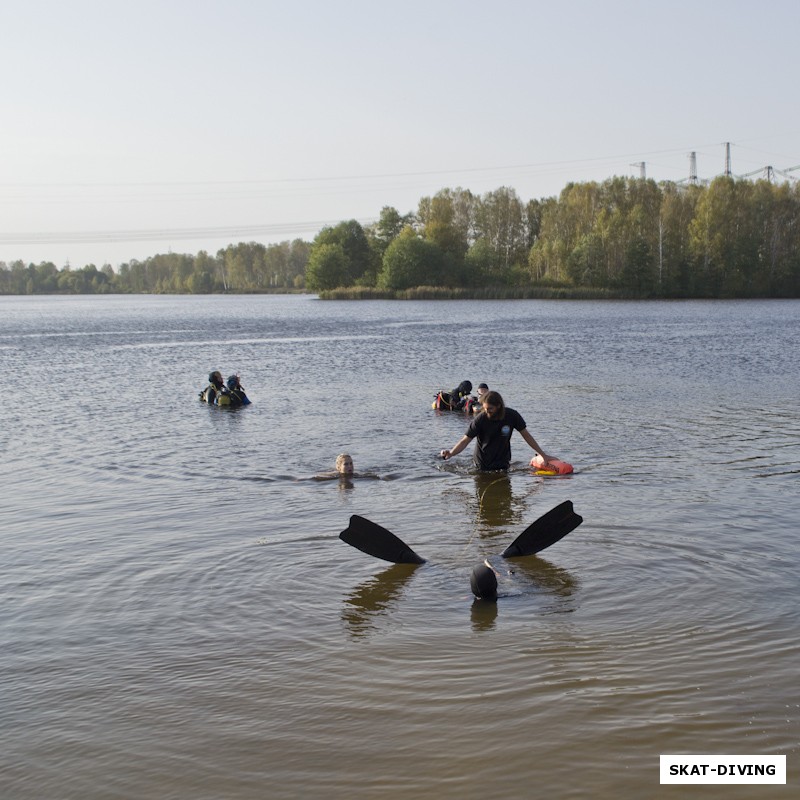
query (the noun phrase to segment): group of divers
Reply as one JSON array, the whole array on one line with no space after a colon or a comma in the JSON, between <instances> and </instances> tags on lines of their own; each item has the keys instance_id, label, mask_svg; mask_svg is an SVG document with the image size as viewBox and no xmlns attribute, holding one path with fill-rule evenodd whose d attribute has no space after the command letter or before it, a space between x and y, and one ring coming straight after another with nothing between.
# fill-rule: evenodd
<instances>
[{"instance_id":1,"label":"group of divers","mask_svg":"<svg viewBox=\"0 0 800 800\"><path fill-rule=\"evenodd\" d=\"M239 376L235 374L228 377L227 381L224 381L221 371L214 371L209 374L209 384L199 394L201 401L211 405L223 407L237 407L249 405L251 402L241 385Z\"/></svg>"},{"instance_id":2,"label":"group of divers","mask_svg":"<svg viewBox=\"0 0 800 800\"><path fill-rule=\"evenodd\" d=\"M467 431L452 448L441 450L439 455L445 461L460 453L475 439L474 463L479 472L507 471L511 461L510 438L515 429L538 455L530 464L536 464L543 472L553 474L566 466L571 473L572 466L544 452L530 433L522 416L515 410L505 405L502 396L482 382L477 388L477 396L472 396L472 383L466 379L451 391L438 391L431 406L436 410L457 411L472 415ZM342 540L365 553L395 563L421 564L425 561L391 532L357 515L352 515L348 528L339 534ZM505 558L532 555L558 541L582 522L582 518L574 512L571 501L565 501L534 522L502 553ZM224 381L220 371L209 373L209 385L200 392L200 400L211 405L233 408L249 405L250 401L236 373ZM493 601L497 599L497 572L487 561L473 569L470 583L474 595L479 599ZM358 477L351 454L341 452L336 459L334 472L316 476L320 478L337 477L344 479Z\"/></svg>"}]
</instances>

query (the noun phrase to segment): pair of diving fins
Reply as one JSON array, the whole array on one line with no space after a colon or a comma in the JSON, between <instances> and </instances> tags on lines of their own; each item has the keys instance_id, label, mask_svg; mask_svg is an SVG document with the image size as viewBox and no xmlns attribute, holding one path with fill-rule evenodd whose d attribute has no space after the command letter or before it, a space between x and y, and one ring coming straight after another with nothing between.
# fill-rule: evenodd
<instances>
[{"instance_id":1,"label":"pair of diving fins","mask_svg":"<svg viewBox=\"0 0 800 800\"><path fill-rule=\"evenodd\" d=\"M347 528L338 535L340 539L355 548L374 557L397 564L422 564L426 561L398 537L386 529L361 516L352 515ZM527 527L502 553L502 557L511 558L528 556L539 552L559 541L583 522L583 518L574 511L572 502L567 500L552 509ZM471 580L472 592L481 599L496 599L497 582L495 573L487 563L473 569Z\"/></svg>"}]
</instances>

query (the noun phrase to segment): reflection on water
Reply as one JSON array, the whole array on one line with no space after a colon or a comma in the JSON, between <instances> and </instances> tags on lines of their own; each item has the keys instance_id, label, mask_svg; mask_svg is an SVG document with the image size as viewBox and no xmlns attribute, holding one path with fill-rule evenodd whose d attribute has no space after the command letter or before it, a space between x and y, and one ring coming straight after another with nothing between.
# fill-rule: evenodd
<instances>
[{"instance_id":1,"label":"reflection on water","mask_svg":"<svg viewBox=\"0 0 800 800\"><path fill-rule=\"evenodd\" d=\"M550 562L539 555L514 560L510 571L521 593L534 592L539 600L547 600L542 609L548 613L563 613L572 612L577 609L577 598L580 584L578 578L568 570ZM577 535L576 531L569 535Z\"/></svg>"},{"instance_id":2,"label":"reflection on water","mask_svg":"<svg viewBox=\"0 0 800 800\"><path fill-rule=\"evenodd\" d=\"M574 594L578 587L578 580L567 570L551 563L540 555L526 558L514 559L511 571L519 580L528 579L537 588L564 599L571 598Z\"/></svg>"},{"instance_id":3,"label":"reflection on water","mask_svg":"<svg viewBox=\"0 0 800 800\"><path fill-rule=\"evenodd\" d=\"M6 402L0 432L3 513L1 607L0 796L23 800L51 797L261 798L524 797L531 795L636 799L654 795L660 753L798 753L800 710L796 689L800 626L797 598L800 447L798 301L711 303L480 302L324 303L305 297L138 297L0 298L0 350L6 375L24 376L36 402ZM463 436L467 418L430 410L432 394L465 378L484 380L524 415L539 444L577 467L566 479L531 475L529 449L515 433L508 474L474 474L469 451L444 464L437 454ZM430 561L420 569L376 561L337 539L353 513L393 530ZM537 557L503 560L499 555L531 522L569 498L585 523ZM202 405L196 397L211 369L244 376L253 405L231 412ZM486 558L501 573L497 603L473 600L469 572ZM344 450L371 479L313 481ZM481 320L481 337L449 335ZM727 798L725 787L704 787L704 797Z\"/></svg>"},{"instance_id":4,"label":"reflection on water","mask_svg":"<svg viewBox=\"0 0 800 800\"><path fill-rule=\"evenodd\" d=\"M419 565L409 564L395 564L359 585L345 598L342 616L353 636L363 636L378 627L376 618L389 614L394 610L398 598Z\"/></svg>"},{"instance_id":5,"label":"reflection on water","mask_svg":"<svg viewBox=\"0 0 800 800\"><path fill-rule=\"evenodd\" d=\"M478 520L487 527L498 527L512 525L520 520L520 510L515 515L512 505L512 495L511 482L507 473L497 473L479 473L475 475L475 486L478 505Z\"/></svg>"},{"instance_id":6,"label":"reflection on water","mask_svg":"<svg viewBox=\"0 0 800 800\"><path fill-rule=\"evenodd\" d=\"M470 610L470 617L473 631L478 633L494 630L498 613L498 603L495 601L489 601L475 598L472 603Z\"/></svg>"},{"instance_id":7,"label":"reflection on water","mask_svg":"<svg viewBox=\"0 0 800 800\"><path fill-rule=\"evenodd\" d=\"M532 477L528 471L491 472L483 473L471 470L461 473L473 483L472 492L468 492L463 482L448 490L456 506L469 509L471 520L470 524L482 538L488 540L519 527L530 524L530 504L533 498L542 491L541 477ZM517 479L523 475L530 479L523 482Z\"/></svg>"}]
</instances>

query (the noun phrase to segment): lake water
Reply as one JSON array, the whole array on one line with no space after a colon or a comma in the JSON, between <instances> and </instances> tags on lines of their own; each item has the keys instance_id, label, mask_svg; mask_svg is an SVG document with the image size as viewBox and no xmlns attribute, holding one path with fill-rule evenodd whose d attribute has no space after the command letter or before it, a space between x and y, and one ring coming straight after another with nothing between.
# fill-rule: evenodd
<instances>
[{"instance_id":1,"label":"lake water","mask_svg":"<svg viewBox=\"0 0 800 800\"><path fill-rule=\"evenodd\" d=\"M798 550L800 447L800 301L700 302L325 302L302 296L204 297L0 297L0 359L7 388L1 413L2 515L0 797L18 800L49 798L348 798L639 798L675 795L659 783L659 754L786 754L789 783L797 788L800 745L800 557ZM576 465L574 476L543 479L525 468L533 453L516 434L509 476L472 474L468 452L445 464L436 454L461 438L467 419L431 410L433 395L464 380L485 381L522 414L543 449ZM496 605L472 600L470 570L486 557L501 568L499 554L531 521L568 498L585 523L539 556L515 561ZM417 568L376 561L337 539L353 513L390 528L429 561ZM197 398L211 369L238 373L254 404L233 412L202 405ZM366 477L347 483L312 480L346 450ZM702 797L776 797L776 787L706 787Z\"/></svg>"}]
</instances>

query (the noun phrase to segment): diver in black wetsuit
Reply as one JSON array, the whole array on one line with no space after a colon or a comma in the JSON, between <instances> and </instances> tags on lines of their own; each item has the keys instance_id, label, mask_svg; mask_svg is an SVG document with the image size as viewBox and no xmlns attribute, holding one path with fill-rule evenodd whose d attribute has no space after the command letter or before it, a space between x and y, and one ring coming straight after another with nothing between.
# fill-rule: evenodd
<instances>
[{"instance_id":1,"label":"diver in black wetsuit","mask_svg":"<svg viewBox=\"0 0 800 800\"><path fill-rule=\"evenodd\" d=\"M460 383L456 388L449 392L441 391L437 394L433 407L442 410L463 410L470 396L472 385L470 381L466 380Z\"/></svg>"},{"instance_id":2,"label":"diver in black wetsuit","mask_svg":"<svg viewBox=\"0 0 800 800\"><path fill-rule=\"evenodd\" d=\"M218 395L225 393L226 391L222 375L219 371L214 371L209 374L209 384L205 389L200 392L200 399L204 402L212 405L216 403Z\"/></svg>"},{"instance_id":3,"label":"diver in black wetsuit","mask_svg":"<svg viewBox=\"0 0 800 800\"><path fill-rule=\"evenodd\" d=\"M247 396L244 389L241 385L240 380L238 375L231 375L227 381L227 388L230 401L229 405L234 407L252 404L250 400Z\"/></svg>"}]
</instances>

